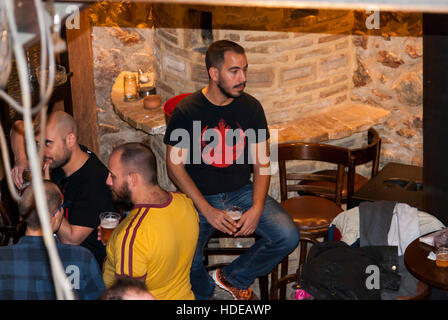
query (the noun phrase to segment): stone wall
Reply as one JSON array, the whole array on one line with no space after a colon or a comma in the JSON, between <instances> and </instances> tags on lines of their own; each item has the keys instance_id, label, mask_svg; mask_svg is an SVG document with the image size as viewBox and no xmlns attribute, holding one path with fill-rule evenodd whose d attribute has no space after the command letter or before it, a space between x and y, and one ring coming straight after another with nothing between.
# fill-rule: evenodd
<instances>
[{"instance_id":1,"label":"stone wall","mask_svg":"<svg viewBox=\"0 0 448 320\"><path fill-rule=\"evenodd\" d=\"M162 4L152 5L145 4L143 9L134 3L119 7L122 12L110 8L115 4L103 4L102 11L108 14L103 16L93 13L93 41L96 95L99 116L100 156L105 162L112 147L125 141L144 141L153 146L159 159L164 159L164 147L160 136L149 136L132 128L115 114L109 97L114 79L122 70L153 69L157 77L156 86L164 101L178 94L197 90L206 85L208 79L204 64L204 51L213 40L224 39L234 40L246 48L249 65L247 90L263 103L269 124L274 124L295 119L330 106L360 102L390 110L393 114L386 123L376 127L383 139L381 166L390 161L422 165L422 57L421 16L415 15L381 13L381 29L367 31L364 24L366 16L355 11L302 10L169 5ZM329 143L356 146L364 143L362 134ZM166 177L164 162L159 160L160 177ZM168 180L163 180L162 185L172 187ZM316 167L309 165L310 171Z\"/></svg>"},{"instance_id":2,"label":"stone wall","mask_svg":"<svg viewBox=\"0 0 448 320\"><path fill-rule=\"evenodd\" d=\"M383 108L391 111L391 117L383 124L376 128L383 139L382 146L382 163L395 162L423 166L423 49L421 15L415 14L402 16L390 14L391 19L381 21L381 33L360 33L352 36L354 48L355 70L353 77L353 88L351 92L351 99Z\"/></svg>"}]
</instances>

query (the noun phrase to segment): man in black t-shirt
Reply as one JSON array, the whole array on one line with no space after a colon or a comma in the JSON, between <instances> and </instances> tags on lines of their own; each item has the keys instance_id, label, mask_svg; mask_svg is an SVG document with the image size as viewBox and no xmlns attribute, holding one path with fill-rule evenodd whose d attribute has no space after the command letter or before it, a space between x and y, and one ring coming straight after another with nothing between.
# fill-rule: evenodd
<instances>
[{"instance_id":1,"label":"man in black t-shirt","mask_svg":"<svg viewBox=\"0 0 448 320\"><path fill-rule=\"evenodd\" d=\"M76 123L70 115L61 111L55 111L49 115L45 131L44 161L46 169L45 176L50 179L50 168L51 170L51 180L59 186L64 196L64 201L67 203L63 221L57 234L62 243L84 246L93 253L100 266L102 266L106 255L104 246L97 238L97 228L99 224L99 213L106 211L114 211L110 189L106 185L108 171L102 162L90 150L78 144ZM23 181L22 174L23 170L28 167L28 161L26 155L23 136L17 128L21 126L19 121L12 130L11 137L12 149L16 160L12 173L15 184L21 189Z\"/></svg>"},{"instance_id":2,"label":"man in black t-shirt","mask_svg":"<svg viewBox=\"0 0 448 320\"><path fill-rule=\"evenodd\" d=\"M200 233L191 272L192 289L197 299L208 299L212 296L215 283L232 294L235 299L256 299L250 287L256 277L267 274L288 254L297 247L299 239L299 230L287 212L273 199L267 195L270 181L270 162L267 154L269 133L264 112L260 103L253 97L243 92L246 84L247 60L243 48L234 42L224 40L213 43L207 51L205 60L209 78L208 86L188 96L181 101L173 112L165 134L164 141L167 145L167 154L166 159L169 176L178 187L192 199L198 210L200 218ZM216 229L233 236L246 236L256 233L261 237L252 247L226 267L216 270L211 279L203 264L203 250L210 237ZM237 224L225 210L229 206L239 206L244 213ZM249 181L253 172L253 184Z\"/></svg>"}]
</instances>

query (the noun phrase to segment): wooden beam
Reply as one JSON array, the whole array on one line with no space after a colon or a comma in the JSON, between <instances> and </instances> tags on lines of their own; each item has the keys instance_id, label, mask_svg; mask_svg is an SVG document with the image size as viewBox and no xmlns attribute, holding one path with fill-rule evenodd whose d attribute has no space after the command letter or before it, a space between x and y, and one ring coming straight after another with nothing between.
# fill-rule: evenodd
<instances>
[{"instance_id":1,"label":"wooden beam","mask_svg":"<svg viewBox=\"0 0 448 320\"><path fill-rule=\"evenodd\" d=\"M88 8L80 12L80 23L79 28L67 29L66 33L67 39L68 55L70 70L73 74L71 81L71 87L73 107L73 116L78 125L78 138L79 142L87 147L96 154L99 155L99 144L96 103L95 94L93 60L91 35L92 33L92 27Z\"/></svg>"},{"instance_id":2,"label":"wooden beam","mask_svg":"<svg viewBox=\"0 0 448 320\"><path fill-rule=\"evenodd\" d=\"M313 9L356 10L368 10L391 11L441 13L448 13L448 2L445 0L355 0L133 0L133 2L161 3L172 4L208 5L240 6L282 8ZM76 0L79 3L93 3L97 0ZM73 2L74 0L56 0L56 2ZM109 0L109 2L120 2L123 0Z\"/></svg>"}]
</instances>

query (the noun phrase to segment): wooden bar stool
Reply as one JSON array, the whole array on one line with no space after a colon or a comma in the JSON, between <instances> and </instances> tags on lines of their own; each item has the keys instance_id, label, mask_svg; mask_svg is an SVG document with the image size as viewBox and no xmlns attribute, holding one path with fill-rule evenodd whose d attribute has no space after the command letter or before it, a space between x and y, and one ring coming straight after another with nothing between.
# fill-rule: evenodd
<instances>
[{"instance_id":1,"label":"wooden bar stool","mask_svg":"<svg viewBox=\"0 0 448 320\"><path fill-rule=\"evenodd\" d=\"M307 243L316 243L318 238L327 238L329 225L338 214L343 211L341 207L343 182L345 167L351 166L352 159L350 150L336 146L314 143L292 143L279 145L278 150L279 173L280 178L281 204L291 216L300 229L300 252L299 267L306 261L307 249ZM311 173L288 173L286 169L286 162L291 160L311 160L331 163L337 165L336 175L330 175ZM278 274L278 265L272 272L270 296L272 300L278 298L278 289L280 289L280 299L285 299L287 282L293 281L295 277L287 274L288 266L288 257L285 257L280 264L281 272L280 280ZM320 196L297 196L287 199L290 191L334 193L334 201ZM331 185L319 184L304 184L303 181L331 182Z\"/></svg>"}]
</instances>

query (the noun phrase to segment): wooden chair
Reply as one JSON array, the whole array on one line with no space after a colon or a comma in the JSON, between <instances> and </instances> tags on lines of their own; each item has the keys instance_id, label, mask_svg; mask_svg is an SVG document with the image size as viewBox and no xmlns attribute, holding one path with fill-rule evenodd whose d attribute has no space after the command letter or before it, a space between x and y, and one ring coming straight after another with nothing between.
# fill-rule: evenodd
<instances>
[{"instance_id":1,"label":"wooden chair","mask_svg":"<svg viewBox=\"0 0 448 320\"><path fill-rule=\"evenodd\" d=\"M342 192L342 203L347 203L347 210L353 207L351 196L358 190L370 179L376 176L378 172L381 144L381 140L377 132L373 127L368 130L367 138L368 142L367 146L350 150L353 160L350 166L344 174L344 180ZM370 162L372 162L372 168L370 178L368 178L356 173L356 167ZM332 187L335 182L325 181L303 181L302 184L307 184ZM333 191L327 192L323 191L317 192L311 190L310 193L314 195L318 195L330 199L335 199ZM316 174L331 175L336 176L336 170L322 170L315 172Z\"/></svg>"},{"instance_id":2,"label":"wooden chair","mask_svg":"<svg viewBox=\"0 0 448 320\"><path fill-rule=\"evenodd\" d=\"M221 263L217 264L209 265L209 255L224 255L231 256L240 255L245 252L249 248L231 247L224 247L226 248L216 247L217 248L206 246L204 249L205 264L208 271L216 269L223 267L229 263ZM258 277L259 282L260 294L260 300L268 300L269 298L268 275ZM213 234L211 238L215 238L219 239L226 238L230 238L234 239L233 237L218 230L216 230ZM241 238L254 238L256 242L260 237L255 234L250 236Z\"/></svg>"},{"instance_id":3,"label":"wooden chair","mask_svg":"<svg viewBox=\"0 0 448 320\"><path fill-rule=\"evenodd\" d=\"M343 182L345 167L350 167L352 160L350 150L341 147L323 144L311 143L292 143L279 145L278 150L279 173L280 177L281 205L290 214L300 230L300 252L299 267L306 261L307 249L307 243L316 243L318 238L327 238L329 225L338 214L343 211L341 207ZM331 163L337 165L336 175L330 175L311 173L287 173L286 164L290 160L311 160ZM288 256L280 263L281 271L281 278L278 277L278 266L271 272L272 278L270 295L272 299L278 299L278 289L280 289L280 299L285 299L287 283L295 279L292 275L286 275L288 268ZM323 197L309 195L287 198L290 191L297 191L309 193L317 193L321 192L334 194L334 201ZM332 182L330 185L313 184L314 181ZM303 183L287 183L290 181L299 181ZM303 181L309 181L309 184L304 184Z\"/></svg>"}]
</instances>

